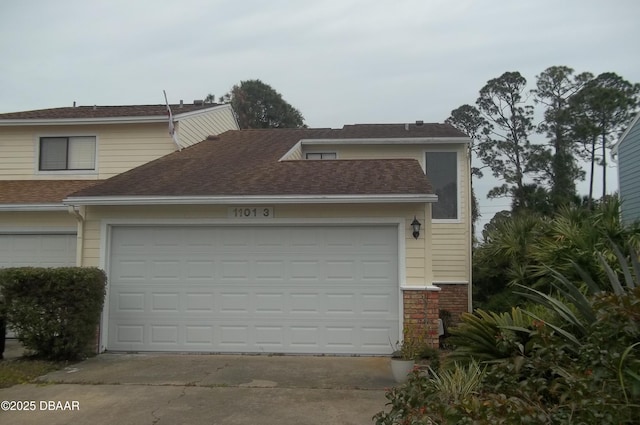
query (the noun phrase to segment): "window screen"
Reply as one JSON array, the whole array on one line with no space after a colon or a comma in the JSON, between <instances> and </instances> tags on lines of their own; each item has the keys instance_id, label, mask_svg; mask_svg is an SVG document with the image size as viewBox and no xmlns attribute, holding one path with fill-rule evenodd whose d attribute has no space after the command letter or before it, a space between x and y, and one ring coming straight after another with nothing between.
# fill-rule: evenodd
<instances>
[{"instance_id":1,"label":"window screen","mask_svg":"<svg viewBox=\"0 0 640 425\"><path fill-rule=\"evenodd\" d=\"M44 137L40 139L40 170L47 171L80 170L95 170L96 139L92 136L85 136L79 137L75 136L73 137Z\"/></svg>"},{"instance_id":2,"label":"window screen","mask_svg":"<svg viewBox=\"0 0 640 425\"><path fill-rule=\"evenodd\" d=\"M307 153L306 155L306 159L313 160L317 160L321 159L328 160L333 160L337 158L336 153L334 152L326 152L322 153Z\"/></svg>"}]
</instances>

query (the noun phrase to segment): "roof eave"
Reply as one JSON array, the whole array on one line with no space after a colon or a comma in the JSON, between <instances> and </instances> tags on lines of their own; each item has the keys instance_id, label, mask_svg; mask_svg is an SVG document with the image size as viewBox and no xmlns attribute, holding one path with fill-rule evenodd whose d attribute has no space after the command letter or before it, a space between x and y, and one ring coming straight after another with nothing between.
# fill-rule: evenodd
<instances>
[{"instance_id":1,"label":"roof eave","mask_svg":"<svg viewBox=\"0 0 640 425\"><path fill-rule=\"evenodd\" d=\"M0 211L9 212L36 212L59 211L68 211L68 206L61 203L43 204L25 204L27 203L19 204L0 204Z\"/></svg>"},{"instance_id":2,"label":"roof eave","mask_svg":"<svg viewBox=\"0 0 640 425\"><path fill-rule=\"evenodd\" d=\"M58 118L36 119L0 119L0 126L28 126L57 125L75 125L79 124L83 125L102 124L138 124L164 122L168 121L166 115L152 115L148 116L126 116L114 117L92 118ZM217 105L192 111L181 113L178 107L172 109L174 121L179 121L182 119L197 115L217 109L230 108L230 105L224 104L222 105Z\"/></svg>"},{"instance_id":3,"label":"roof eave","mask_svg":"<svg viewBox=\"0 0 640 425\"><path fill-rule=\"evenodd\" d=\"M0 126L32 126L55 125L75 125L79 124L83 125L106 124L131 124L152 123L163 122L167 121L167 118L162 116L147 116L143 117L116 117L94 118L70 118L48 119L14 119L0 120Z\"/></svg>"},{"instance_id":4,"label":"roof eave","mask_svg":"<svg viewBox=\"0 0 640 425\"><path fill-rule=\"evenodd\" d=\"M298 204L302 203L317 204L360 203L430 203L437 202L437 195L431 194L391 194L369 195L283 195L263 196L259 195L253 196L103 196L69 197L62 201L67 205L191 205L201 204L218 205L233 204L237 205L258 204Z\"/></svg>"},{"instance_id":5,"label":"roof eave","mask_svg":"<svg viewBox=\"0 0 640 425\"><path fill-rule=\"evenodd\" d=\"M438 137L395 137L373 138L326 138L320 139L309 138L300 140L299 143L303 145L319 145L342 144L402 144L423 144L446 143L459 143L468 144L471 140L467 137L452 137L440 136Z\"/></svg>"}]
</instances>

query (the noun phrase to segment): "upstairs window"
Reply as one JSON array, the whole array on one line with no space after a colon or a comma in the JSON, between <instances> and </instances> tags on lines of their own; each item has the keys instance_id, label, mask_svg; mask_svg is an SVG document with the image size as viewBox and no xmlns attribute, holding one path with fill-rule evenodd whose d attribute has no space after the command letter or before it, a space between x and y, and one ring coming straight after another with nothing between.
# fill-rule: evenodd
<instances>
[{"instance_id":1,"label":"upstairs window","mask_svg":"<svg viewBox=\"0 0 640 425\"><path fill-rule=\"evenodd\" d=\"M438 198L437 202L432 204L432 218L436 219L453 220L458 219L458 187L457 152L427 152L425 160L426 168L426 173Z\"/></svg>"},{"instance_id":2,"label":"upstairs window","mask_svg":"<svg viewBox=\"0 0 640 425\"><path fill-rule=\"evenodd\" d=\"M75 136L71 137L44 137L40 138L39 170L44 171L58 171L77 170L82 171L91 170L95 170L96 139L94 136Z\"/></svg>"},{"instance_id":3,"label":"upstairs window","mask_svg":"<svg viewBox=\"0 0 640 425\"><path fill-rule=\"evenodd\" d=\"M337 159L337 157L336 152L316 152L312 153L306 153L306 159L309 160L333 160Z\"/></svg>"}]
</instances>

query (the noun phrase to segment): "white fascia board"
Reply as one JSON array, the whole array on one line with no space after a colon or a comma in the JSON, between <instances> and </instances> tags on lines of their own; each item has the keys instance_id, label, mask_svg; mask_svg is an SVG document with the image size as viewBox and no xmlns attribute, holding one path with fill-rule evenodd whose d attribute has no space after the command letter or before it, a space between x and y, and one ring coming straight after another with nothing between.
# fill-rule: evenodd
<instances>
[{"instance_id":1,"label":"white fascia board","mask_svg":"<svg viewBox=\"0 0 640 425\"><path fill-rule=\"evenodd\" d=\"M16 119L0 120L0 126L26 126L57 125L69 125L80 124L84 125L99 124L137 124L146 123L167 122L167 115L154 115L152 116L130 116L116 117L94 118L74 118L52 119ZM225 105L217 105L209 108L192 111L183 113L179 113L179 107L177 111L172 110L173 116L175 121L192 116L197 115L217 109L221 109L231 106Z\"/></svg>"},{"instance_id":2,"label":"white fascia board","mask_svg":"<svg viewBox=\"0 0 640 425\"><path fill-rule=\"evenodd\" d=\"M335 139L301 139L299 143L303 145L323 145L346 144L351 144L356 145L360 144L367 145L384 145L395 144L399 145L416 144L432 144L461 143L466 144L470 143L470 139L466 137L408 137L404 138L357 138Z\"/></svg>"},{"instance_id":3,"label":"white fascia board","mask_svg":"<svg viewBox=\"0 0 640 425\"><path fill-rule=\"evenodd\" d=\"M68 207L63 204L0 204L0 211L26 212L41 211L67 211Z\"/></svg>"},{"instance_id":4,"label":"white fascia board","mask_svg":"<svg viewBox=\"0 0 640 425\"><path fill-rule=\"evenodd\" d=\"M210 112L217 109L224 109L231 108L231 104L223 104L219 105L215 105L209 108L201 109L183 113L180 113L180 108L178 107L172 109L173 116L174 120L178 121L182 118L188 118L188 117L200 115L204 113ZM162 121L167 121L168 117L164 116Z\"/></svg>"},{"instance_id":5,"label":"white fascia board","mask_svg":"<svg viewBox=\"0 0 640 425\"><path fill-rule=\"evenodd\" d=\"M75 118L53 119L24 119L0 120L0 126L41 126L45 125L49 126L60 125L83 125L106 124L136 124L145 123L166 122L167 118L163 116L147 116L145 117L117 117L95 118Z\"/></svg>"},{"instance_id":6,"label":"white fascia board","mask_svg":"<svg viewBox=\"0 0 640 425\"><path fill-rule=\"evenodd\" d=\"M390 194L388 195L294 195L272 196L150 196L115 196L93 197L70 197L63 200L65 205L196 205L200 204L217 205L234 204L238 205L257 204L297 204L302 203L321 204L380 203L430 203L437 202L437 195L429 194Z\"/></svg>"},{"instance_id":7,"label":"white fascia board","mask_svg":"<svg viewBox=\"0 0 640 425\"><path fill-rule=\"evenodd\" d=\"M302 141L298 141L295 145L286 152L278 161L279 162L285 161L290 159L289 158L293 155L293 153L300 150L301 148Z\"/></svg>"}]
</instances>

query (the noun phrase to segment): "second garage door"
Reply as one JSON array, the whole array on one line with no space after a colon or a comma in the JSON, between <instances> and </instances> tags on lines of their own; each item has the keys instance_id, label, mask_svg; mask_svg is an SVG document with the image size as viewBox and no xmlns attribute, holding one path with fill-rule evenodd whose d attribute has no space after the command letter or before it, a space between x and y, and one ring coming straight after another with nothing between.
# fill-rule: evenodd
<instances>
[{"instance_id":1,"label":"second garage door","mask_svg":"<svg viewBox=\"0 0 640 425\"><path fill-rule=\"evenodd\" d=\"M56 267L75 266L76 262L76 244L77 242L75 234L57 234L0 234L0 267L21 267L25 266L40 267Z\"/></svg>"},{"instance_id":2,"label":"second garage door","mask_svg":"<svg viewBox=\"0 0 640 425\"><path fill-rule=\"evenodd\" d=\"M399 332L398 235L396 226L249 226L237 227L203 226L119 226L112 228L109 258L109 302L107 336L107 348L111 350L300 353L385 354L390 352L389 341L397 341Z\"/></svg>"}]
</instances>

